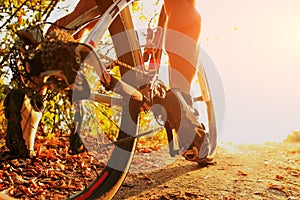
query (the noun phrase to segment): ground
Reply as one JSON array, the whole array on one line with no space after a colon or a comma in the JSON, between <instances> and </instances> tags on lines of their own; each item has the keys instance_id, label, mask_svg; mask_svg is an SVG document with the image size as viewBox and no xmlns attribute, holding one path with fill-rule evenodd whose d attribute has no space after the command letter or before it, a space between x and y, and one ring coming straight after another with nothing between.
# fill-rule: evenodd
<instances>
[{"instance_id":1,"label":"ground","mask_svg":"<svg viewBox=\"0 0 300 200\"><path fill-rule=\"evenodd\" d=\"M222 200L249 199L293 200L300 199L300 143L267 143L263 144L244 145L224 144L219 145L215 163L208 166L200 166L196 163L186 161L183 157L171 158L168 154L168 149L164 148L154 151L150 149L140 149L141 153L136 153L130 172L114 199L139 200L162 200L173 199L177 200L196 199ZM0 165L0 191L16 198L27 199L62 199L81 190L96 177L95 169L101 169L101 163L87 152L75 156L67 154L68 140L39 138L36 143L38 157L33 160L27 159L1 160ZM1 151L6 150L2 140Z\"/></svg>"},{"instance_id":2,"label":"ground","mask_svg":"<svg viewBox=\"0 0 300 200\"><path fill-rule=\"evenodd\" d=\"M288 200L300 199L300 143L268 143L260 145L235 145L231 144L221 145L218 150L215 164L208 166L198 166L197 164L187 161L181 158L172 163L154 171L149 170L144 173L130 173L116 196L113 200L125 199L129 200L138 199L157 199L161 200L168 199L220 199L224 200L239 199L290 199Z\"/></svg>"}]
</instances>

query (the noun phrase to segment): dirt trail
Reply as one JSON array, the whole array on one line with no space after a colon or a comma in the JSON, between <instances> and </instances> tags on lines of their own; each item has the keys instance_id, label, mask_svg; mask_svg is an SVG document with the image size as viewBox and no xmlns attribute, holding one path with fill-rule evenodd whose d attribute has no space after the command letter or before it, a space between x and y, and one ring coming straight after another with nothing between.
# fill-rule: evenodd
<instances>
[{"instance_id":1,"label":"dirt trail","mask_svg":"<svg viewBox=\"0 0 300 200\"><path fill-rule=\"evenodd\" d=\"M239 199L287 199L291 200L300 199L300 143L269 143L261 145L224 145L219 147L215 165L201 167L194 163L186 161L182 158L177 159L176 161L155 171L149 171L145 173L131 173L126 179L114 200L125 199L129 200L138 199L157 199L161 200L168 199L220 199L224 200Z\"/></svg>"}]
</instances>

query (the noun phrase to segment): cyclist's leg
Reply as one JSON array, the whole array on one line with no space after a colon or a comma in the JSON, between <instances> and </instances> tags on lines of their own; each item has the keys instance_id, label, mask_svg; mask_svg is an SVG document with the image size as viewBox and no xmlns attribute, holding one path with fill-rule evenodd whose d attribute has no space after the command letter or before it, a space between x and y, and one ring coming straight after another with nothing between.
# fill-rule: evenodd
<instances>
[{"instance_id":1,"label":"cyclist's leg","mask_svg":"<svg viewBox=\"0 0 300 200\"><path fill-rule=\"evenodd\" d=\"M4 104L5 108L5 115L8 120L7 132L6 139L6 143L9 149L12 156L23 157L35 157L34 147L34 143L35 137L37 130L38 124L40 120L42 115L43 105L40 95L34 93L33 90L26 89L14 89L8 94Z\"/></svg>"},{"instance_id":2,"label":"cyclist's leg","mask_svg":"<svg viewBox=\"0 0 300 200\"><path fill-rule=\"evenodd\" d=\"M195 0L184 0L180 1L170 0L165 0L164 3L166 12L168 19L166 27L168 31L166 35L166 47L169 57L170 62L170 66L177 72L183 76L183 77L178 76L177 73L171 71L170 78L170 83L172 88L177 88L181 89L185 92L189 93L190 85L192 81L195 74L195 70L198 57L198 47L199 49L198 40L200 35L201 27L201 18L199 13L196 9L195 4Z\"/></svg>"},{"instance_id":3,"label":"cyclist's leg","mask_svg":"<svg viewBox=\"0 0 300 200\"><path fill-rule=\"evenodd\" d=\"M181 112L171 107L168 114L169 122L175 121L175 128L177 131L179 139L179 144L182 149L186 150L184 154L185 158L192 161L201 162L208 154L208 140L203 125L199 123L192 112L192 102L190 92L190 87L195 74L199 53L199 42L198 44L201 28L201 18L195 6L195 0L185 0L181 1L169 0L165 0L165 8L168 19L166 27L167 29L165 45L169 58L171 68L170 73L170 87L174 89L171 95L167 95L166 101L174 101L174 95L177 98L181 108ZM179 119L171 119L175 116L180 116ZM176 123L180 118L180 124Z\"/></svg>"}]
</instances>

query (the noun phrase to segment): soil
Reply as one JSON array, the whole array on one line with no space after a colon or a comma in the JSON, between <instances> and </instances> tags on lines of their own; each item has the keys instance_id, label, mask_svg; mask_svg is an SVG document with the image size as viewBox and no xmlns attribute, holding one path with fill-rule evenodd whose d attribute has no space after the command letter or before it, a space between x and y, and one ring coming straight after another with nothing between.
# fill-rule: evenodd
<instances>
[{"instance_id":1,"label":"soil","mask_svg":"<svg viewBox=\"0 0 300 200\"><path fill-rule=\"evenodd\" d=\"M300 200L300 143L264 143L266 144L241 145L225 144L219 145L215 163L207 166L202 166L186 160L181 156L170 158L167 147L158 150L144 149L135 155L129 174L114 199L139 200L166 200L171 199L180 200L193 199L226 200L245 199ZM87 153L72 156L66 154L68 145L61 140L54 140L50 142L41 139L37 141L38 158L31 162L20 159L0 162L0 191L5 191L16 198L31 199L63 199L62 197L76 191L94 179L96 175L91 173L88 169L99 168L97 160Z\"/></svg>"},{"instance_id":2,"label":"soil","mask_svg":"<svg viewBox=\"0 0 300 200\"><path fill-rule=\"evenodd\" d=\"M128 175L123 185L113 200L125 199L129 200L138 199L155 199L159 200L174 199L178 199L182 200L189 199L219 199L223 200L244 199L287 199L291 200L300 199L300 143L267 143L259 145L235 145L231 144L221 145L218 150L217 156L214 164L207 166L199 166L198 164L187 161L182 158L178 158L173 162L165 166L161 165L155 170L145 170L145 172L139 172L135 170ZM136 157L134 163L137 163L141 157ZM156 160L155 156L149 158L153 160ZM160 153L157 158L162 157Z\"/></svg>"}]
</instances>

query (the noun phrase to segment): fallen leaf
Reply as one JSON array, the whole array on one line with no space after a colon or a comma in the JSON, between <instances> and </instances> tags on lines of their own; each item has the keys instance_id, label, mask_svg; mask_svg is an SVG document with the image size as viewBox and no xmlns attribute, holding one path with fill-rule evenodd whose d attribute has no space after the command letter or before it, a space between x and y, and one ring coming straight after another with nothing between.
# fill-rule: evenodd
<instances>
[{"instance_id":1,"label":"fallen leaf","mask_svg":"<svg viewBox=\"0 0 300 200\"><path fill-rule=\"evenodd\" d=\"M12 177L15 184L19 184L20 185L28 183L29 182L25 180L22 178L23 177L14 172L12 172L11 174L11 178Z\"/></svg>"},{"instance_id":2,"label":"fallen leaf","mask_svg":"<svg viewBox=\"0 0 300 200\"><path fill-rule=\"evenodd\" d=\"M244 176L248 176L248 174L240 170L238 171L238 175Z\"/></svg>"},{"instance_id":3,"label":"fallen leaf","mask_svg":"<svg viewBox=\"0 0 300 200\"><path fill-rule=\"evenodd\" d=\"M280 180L284 178L284 177L280 175L276 175L276 177L274 177L278 180Z\"/></svg>"},{"instance_id":4,"label":"fallen leaf","mask_svg":"<svg viewBox=\"0 0 300 200\"><path fill-rule=\"evenodd\" d=\"M35 194L31 191L30 187L26 187L22 185L21 188L21 189L26 195L27 196L31 196Z\"/></svg>"},{"instance_id":5,"label":"fallen leaf","mask_svg":"<svg viewBox=\"0 0 300 200\"><path fill-rule=\"evenodd\" d=\"M296 170L291 170L290 173L291 175L296 177L300 176L300 172Z\"/></svg>"},{"instance_id":6,"label":"fallen leaf","mask_svg":"<svg viewBox=\"0 0 300 200\"><path fill-rule=\"evenodd\" d=\"M147 181L152 181L152 179L148 176L144 174L143 174L139 177Z\"/></svg>"},{"instance_id":7,"label":"fallen leaf","mask_svg":"<svg viewBox=\"0 0 300 200\"><path fill-rule=\"evenodd\" d=\"M277 190L279 191L286 192L284 191L285 187L286 186L277 185L279 184L269 184L268 188L271 189Z\"/></svg>"}]
</instances>

